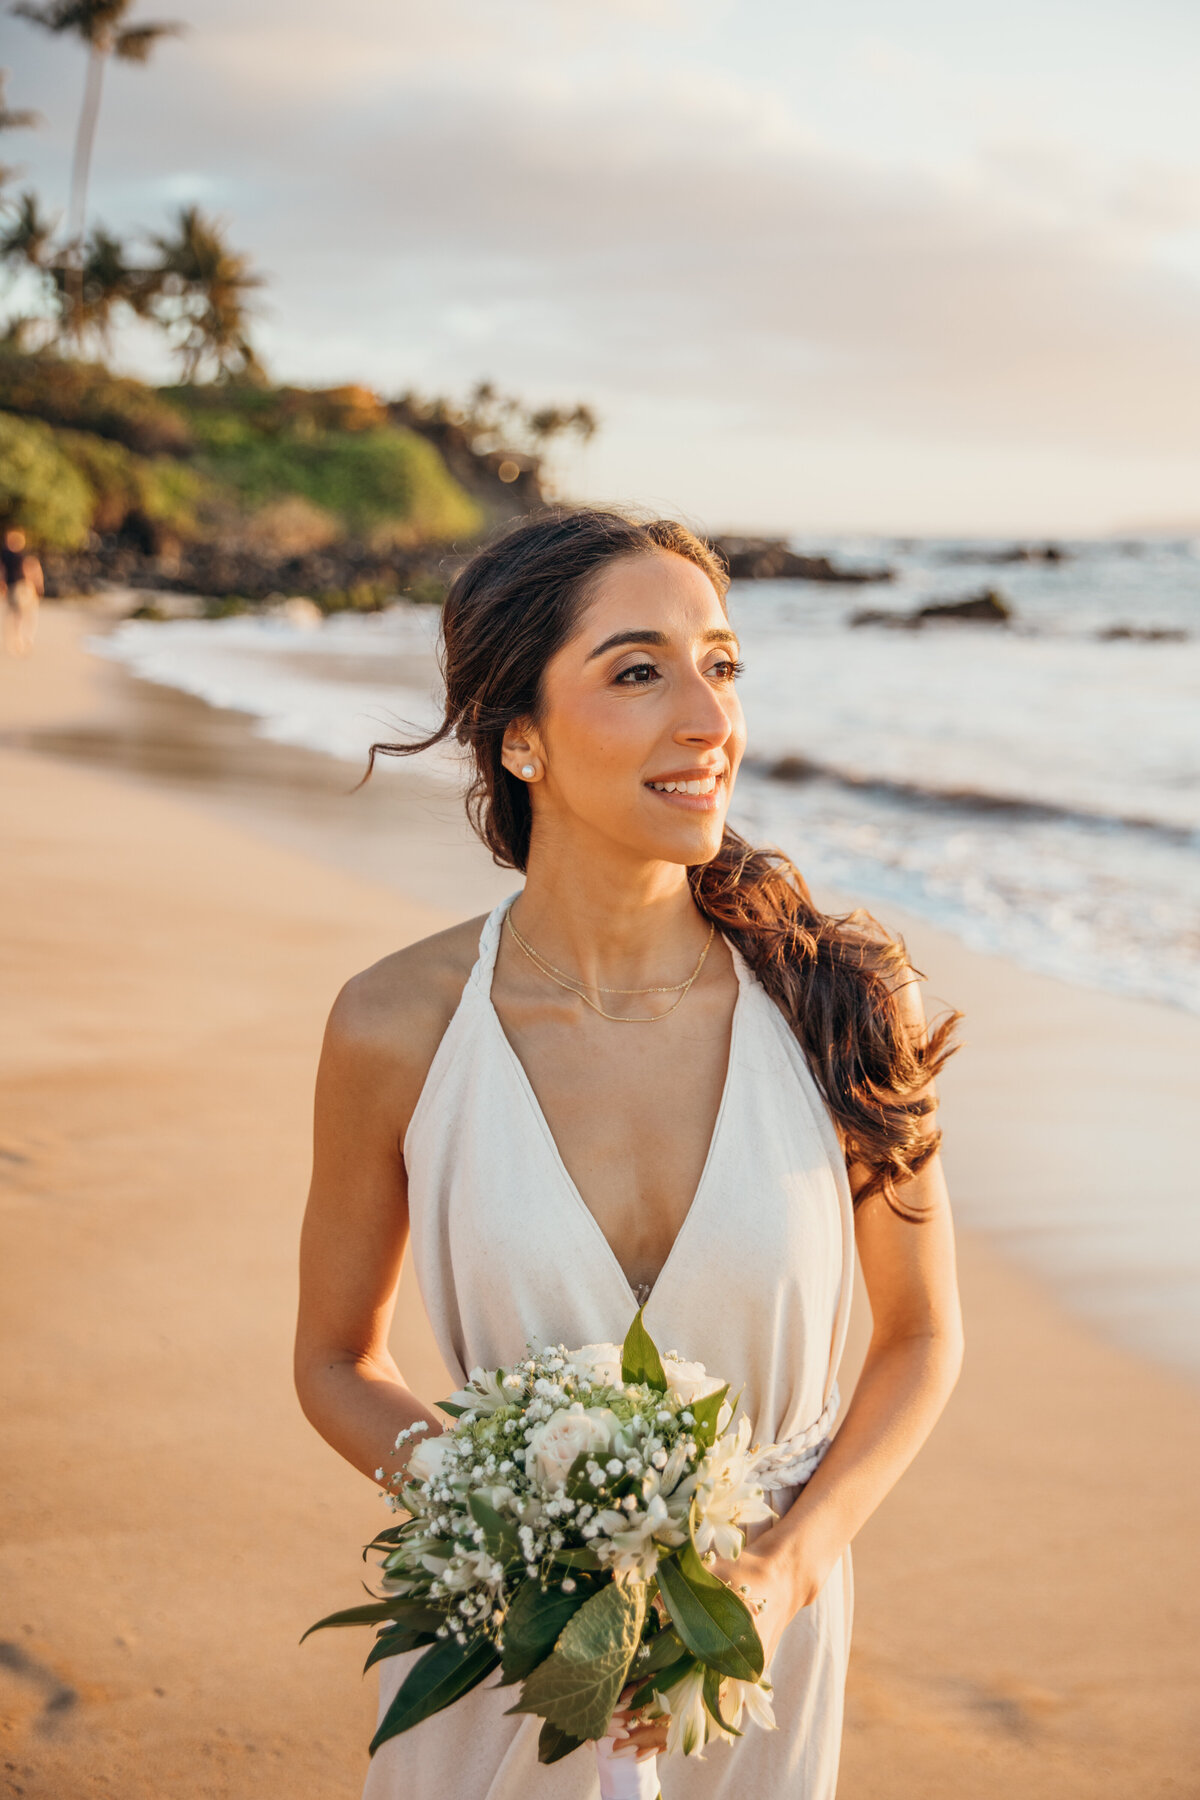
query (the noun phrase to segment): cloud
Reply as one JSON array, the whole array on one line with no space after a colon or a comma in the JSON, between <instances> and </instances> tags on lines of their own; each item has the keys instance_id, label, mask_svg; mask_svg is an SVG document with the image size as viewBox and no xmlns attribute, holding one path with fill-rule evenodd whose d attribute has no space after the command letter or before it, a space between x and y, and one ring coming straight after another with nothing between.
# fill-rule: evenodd
<instances>
[{"instance_id":1,"label":"cloud","mask_svg":"<svg viewBox=\"0 0 1200 1800\"><path fill-rule=\"evenodd\" d=\"M1069 135L995 134L966 157L873 157L823 137L767 70L749 74L696 49L696 33L722 9L702 4L685 38L678 0L513 0L446 0L435 9L400 0L346 0L336 17L305 0L209 0L184 45L165 47L151 70L113 71L96 159L96 206L112 223L150 222L190 192L229 217L233 234L271 275L268 345L284 372L455 387L485 373L534 393L598 399L608 419L633 419L649 404L688 433L699 402L725 424L771 436L856 431L869 438L1183 460L1200 456L1200 292L1189 237L1200 223L1200 162L1098 157ZM66 46L28 37L34 92L14 80L13 100L54 114L57 128L37 154L62 182L72 118L63 103ZM954 74L934 58L868 39L859 60L882 81L946 84Z\"/></svg>"}]
</instances>

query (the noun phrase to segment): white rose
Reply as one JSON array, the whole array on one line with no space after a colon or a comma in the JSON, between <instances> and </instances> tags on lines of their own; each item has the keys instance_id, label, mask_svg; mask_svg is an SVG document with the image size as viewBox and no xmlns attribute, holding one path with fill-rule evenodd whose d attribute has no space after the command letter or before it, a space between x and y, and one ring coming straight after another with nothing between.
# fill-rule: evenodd
<instances>
[{"instance_id":1,"label":"white rose","mask_svg":"<svg viewBox=\"0 0 1200 1800\"><path fill-rule=\"evenodd\" d=\"M430 1438L422 1437L410 1454L406 1468L406 1476L409 1481L420 1483L436 1480L441 1474L448 1447L443 1434Z\"/></svg>"},{"instance_id":2,"label":"white rose","mask_svg":"<svg viewBox=\"0 0 1200 1800\"><path fill-rule=\"evenodd\" d=\"M721 1380L708 1375L703 1364L665 1357L663 1362L669 1390L686 1406L718 1390L725 1385Z\"/></svg>"},{"instance_id":3,"label":"white rose","mask_svg":"<svg viewBox=\"0 0 1200 1800\"><path fill-rule=\"evenodd\" d=\"M570 1355L569 1366L577 1373L586 1376L598 1384L619 1387L623 1385L621 1347L614 1343L598 1343L584 1346Z\"/></svg>"},{"instance_id":4,"label":"white rose","mask_svg":"<svg viewBox=\"0 0 1200 1800\"><path fill-rule=\"evenodd\" d=\"M526 1471L546 1492L563 1488L575 1459L582 1453L606 1450L612 1441L600 1408L595 1413L562 1411L535 1427L526 1451Z\"/></svg>"}]
</instances>

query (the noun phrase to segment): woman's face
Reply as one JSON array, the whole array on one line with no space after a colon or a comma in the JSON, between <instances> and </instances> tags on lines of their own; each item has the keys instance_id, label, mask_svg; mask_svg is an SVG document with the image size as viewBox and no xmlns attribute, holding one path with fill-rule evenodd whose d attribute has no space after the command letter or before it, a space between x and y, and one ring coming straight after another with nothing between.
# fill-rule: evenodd
<instances>
[{"instance_id":1,"label":"woman's face","mask_svg":"<svg viewBox=\"0 0 1200 1800\"><path fill-rule=\"evenodd\" d=\"M735 686L739 647L720 599L701 568L670 552L654 551L610 563L596 581L573 635L545 667L541 720L506 733L504 761L515 774L532 762L537 776L531 783L535 837L564 830L598 835L637 859L693 866L709 861L720 847L733 781L745 744L744 718Z\"/></svg>"}]
</instances>

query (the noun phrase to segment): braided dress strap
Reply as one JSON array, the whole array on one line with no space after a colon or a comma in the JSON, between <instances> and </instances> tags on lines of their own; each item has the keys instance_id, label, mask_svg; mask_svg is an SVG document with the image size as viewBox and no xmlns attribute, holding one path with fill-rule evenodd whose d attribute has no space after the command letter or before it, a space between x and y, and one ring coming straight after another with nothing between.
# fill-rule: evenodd
<instances>
[{"instance_id":1,"label":"braided dress strap","mask_svg":"<svg viewBox=\"0 0 1200 1800\"><path fill-rule=\"evenodd\" d=\"M829 1448L833 1423L840 1407L840 1391L835 1379L827 1403L816 1421L803 1431L778 1444L767 1446L758 1452L752 1465L753 1473L765 1491L802 1485L809 1480Z\"/></svg>"}]
</instances>

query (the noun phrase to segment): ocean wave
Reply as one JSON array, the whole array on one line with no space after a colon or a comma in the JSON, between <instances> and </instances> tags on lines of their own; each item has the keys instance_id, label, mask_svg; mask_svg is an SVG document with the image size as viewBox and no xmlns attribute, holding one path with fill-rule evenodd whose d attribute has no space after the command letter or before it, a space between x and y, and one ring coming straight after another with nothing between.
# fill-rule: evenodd
<instances>
[{"instance_id":1,"label":"ocean wave","mask_svg":"<svg viewBox=\"0 0 1200 1800\"><path fill-rule=\"evenodd\" d=\"M744 764L746 771L774 781L795 785L820 781L863 794L923 807L981 816L1000 814L1031 822L1055 821L1097 830L1119 830L1148 834L1165 843L1200 848L1200 829L1136 815L1096 811L1067 804L973 787L946 787L854 772L798 755L788 755L770 763L749 757Z\"/></svg>"}]
</instances>

